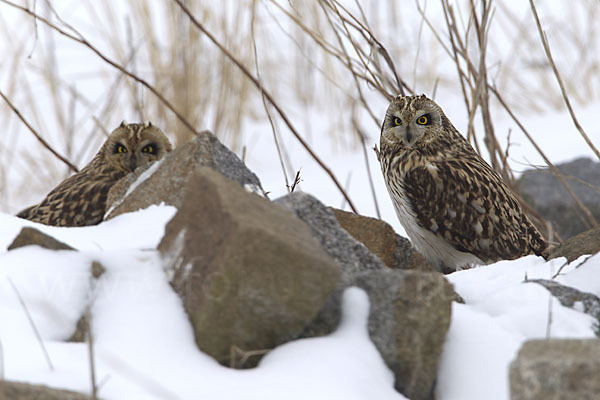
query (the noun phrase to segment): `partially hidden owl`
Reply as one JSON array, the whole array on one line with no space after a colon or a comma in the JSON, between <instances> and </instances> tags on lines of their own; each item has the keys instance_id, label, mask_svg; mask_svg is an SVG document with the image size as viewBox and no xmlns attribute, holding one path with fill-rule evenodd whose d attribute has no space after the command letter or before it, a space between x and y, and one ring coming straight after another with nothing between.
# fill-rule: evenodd
<instances>
[{"instance_id":1,"label":"partially hidden owl","mask_svg":"<svg viewBox=\"0 0 600 400\"><path fill-rule=\"evenodd\" d=\"M489 263L506 259L515 259L528 254L545 255L547 245L540 233L524 212L515 196L501 178L474 150L464 137L460 134L437 104L424 95L416 96L399 96L393 100L387 110L382 127L380 139L380 149L377 153L387 188L397 215L412 243L436 269L446 273L468 265Z\"/></svg>"},{"instance_id":2,"label":"partially hidden owl","mask_svg":"<svg viewBox=\"0 0 600 400\"><path fill-rule=\"evenodd\" d=\"M137 168L145 166L152 162L160 159L173 149L168 139L160 129L150 123L130 123L122 122L109 136L95 156L82 170L66 179L53 189L40 203L22 210L17 216L26 219L48 225L59 226L85 226L98 224L102 221L106 210L106 203L108 192L117 181Z\"/></svg>"}]
</instances>

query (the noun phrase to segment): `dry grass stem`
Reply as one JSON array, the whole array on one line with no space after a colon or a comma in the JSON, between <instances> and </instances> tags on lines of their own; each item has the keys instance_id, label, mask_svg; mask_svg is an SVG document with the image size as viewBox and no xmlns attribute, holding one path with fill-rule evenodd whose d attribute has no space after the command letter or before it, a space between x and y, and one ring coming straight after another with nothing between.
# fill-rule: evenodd
<instances>
[{"instance_id":1,"label":"dry grass stem","mask_svg":"<svg viewBox=\"0 0 600 400\"><path fill-rule=\"evenodd\" d=\"M53 147L49 145L24 117L21 113L5 94L0 90L0 95L7 104L11 109L18 117L28 129L44 147L49 151L58 159L65 164L74 172L78 172L78 168L63 156L56 151Z\"/></svg>"},{"instance_id":2,"label":"dry grass stem","mask_svg":"<svg viewBox=\"0 0 600 400\"><path fill-rule=\"evenodd\" d=\"M537 11L536 7L533 0L529 0L531 8L536 24L539 35L547 58L549 62L560 88L563 99L573 122L575 126L589 147L600 160L600 153L589 138L577 119L568 96L566 88L555 63L545 34L542 28Z\"/></svg>"},{"instance_id":3,"label":"dry grass stem","mask_svg":"<svg viewBox=\"0 0 600 400\"><path fill-rule=\"evenodd\" d=\"M44 344L41 336L35 324L27 306L19 291L10 277L6 278L14 291L22 307L32 329L41 348L48 366L51 371L54 371L54 367L46 348Z\"/></svg>"},{"instance_id":4,"label":"dry grass stem","mask_svg":"<svg viewBox=\"0 0 600 400\"><path fill-rule=\"evenodd\" d=\"M270 94L243 64L220 43L195 17L181 0L173 0L190 19L190 20L200 31L206 35L213 44L217 46L224 55L241 70L243 74L247 77L264 96L277 112L288 128L304 148L317 163L327 174L331 179L349 205L353 212L359 213L345 190L339 182L333 172L317 155L310 146L295 128L283 110L274 100Z\"/></svg>"},{"instance_id":5,"label":"dry grass stem","mask_svg":"<svg viewBox=\"0 0 600 400\"><path fill-rule=\"evenodd\" d=\"M180 121L192 132L197 135L200 134L184 116L167 100L163 94L145 80L141 78L129 71L121 65L104 54L87 40L76 30L72 27L68 27L75 32L75 35L67 32L45 18L27 8L11 2L7 0L0 0L0 2L4 3L12 7L22 11L69 39L78 43L86 47L98 56L106 63L118 70L125 75L133 79L150 91L154 95L170 110L175 114Z\"/></svg>"}]
</instances>

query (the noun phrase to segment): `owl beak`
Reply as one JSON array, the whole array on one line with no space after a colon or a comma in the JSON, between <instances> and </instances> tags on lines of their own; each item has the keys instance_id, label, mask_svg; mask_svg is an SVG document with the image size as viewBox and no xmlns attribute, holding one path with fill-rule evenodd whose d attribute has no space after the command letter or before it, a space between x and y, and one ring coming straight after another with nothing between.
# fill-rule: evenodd
<instances>
[{"instance_id":1,"label":"owl beak","mask_svg":"<svg viewBox=\"0 0 600 400\"><path fill-rule=\"evenodd\" d=\"M410 131L410 129L408 126L406 129L405 140L406 144L410 146L411 145L411 141L413 136Z\"/></svg>"},{"instance_id":2,"label":"owl beak","mask_svg":"<svg viewBox=\"0 0 600 400\"><path fill-rule=\"evenodd\" d=\"M129 167L131 172L133 172L137 166L137 163L135 155L132 155L131 159L130 160Z\"/></svg>"}]
</instances>

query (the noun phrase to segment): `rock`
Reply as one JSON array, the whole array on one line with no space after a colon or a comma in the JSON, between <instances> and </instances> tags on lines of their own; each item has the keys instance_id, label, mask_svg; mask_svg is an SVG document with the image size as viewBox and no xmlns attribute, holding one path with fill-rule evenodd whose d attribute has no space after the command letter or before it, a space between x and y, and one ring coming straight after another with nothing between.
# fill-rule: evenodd
<instances>
[{"instance_id":1,"label":"rock","mask_svg":"<svg viewBox=\"0 0 600 400\"><path fill-rule=\"evenodd\" d=\"M173 288L181 297L194 329L196 341L199 348L222 363L228 363L232 349L239 348L248 351L271 349L300 335L306 325L315 317L337 285L340 278L340 269L321 248L305 224L284 209L257 195L249 193L238 184L207 167L200 167L188 179L184 191L185 195L179 211L167 225L159 248ZM245 366L255 365L258 359L253 357Z\"/></svg>"},{"instance_id":2,"label":"rock","mask_svg":"<svg viewBox=\"0 0 600 400\"><path fill-rule=\"evenodd\" d=\"M342 270L342 278L339 285L319 314L305 330L301 337L310 337L328 334L335 330L340 320L340 301L342 292L349 286L357 286L364 289L369 296L371 304L369 323L370 336L388 366L394 372L396 389L411 399L430 399L434 390L438 364L450 321L451 311L451 301L456 298L452 285L438 272L407 271L388 268L361 243L348 234L339 224L332 211L310 195L300 192L294 192L274 201L293 212L309 226L313 234Z\"/></svg>"},{"instance_id":3,"label":"rock","mask_svg":"<svg viewBox=\"0 0 600 400\"><path fill-rule=\"evenodd\" d=\"M583 292L571 287L565 286L553 280L536 279L525 281L537 283L543 286L564 306L571 308L575 308L577 303L582 305L583 312L598 320L595 327L596 335L600 337L600 298L592 293ZM578 307L577 311L582 311Z\"/></svg>"},{"instance_id":4,"label":"rock","mask_svg":"<svg viewBox=\"0 0 600 400\"><path fill-rule=\"evenodd\" d=\"M264 195L260 180L242 162L239 158L226 147L209 131L203 131L199 136L175 149L158 162L153 164L146 170L138 170L119 181L110 191L107 200L107 215L105 219L109 219L121 214L133 211L163 202L178 208L181 206L184 196L183 190L189 177L196 171L203 167L210 167L237 182L249 191L253 191Z\"/></svg>"},{"instance_id":5,"label":"rock","mask_svg":"<svg viewBox=\"0 0 600 400\"><path fill-rule=\"evenodd\" d=\"M31 245L37 245L44 248L54 250L74 250L72 247L34 228L28 227L23 227L21 231L7 248L9 251L21 247Z\"/></svg>"},{"instance_id":6,"label":"rock","mask_svg":"<svg viewBox=\"0 0 600 400\"><path fill-rule=\"evenodd\" d=\"M356 240L347 232L341 226L333 213L319 201L310 195L300 191L296 191L273 201L291 212L305 223L325 251L342 269L342 281L347 283L352 282L355 274L369 269L387 269L386 265L368 250L366 246Z\"/></svg>"},{"instance_id":7,"label":"rock","mask_svg":"<svg viewBox=\"0 0 600 400\"><path fill-rule=\"evenodd\" d=\"M91 397L78 393L69 391L54 389L46 386L17 382L0 380L0 400L83 400L87 400Z\"/></svg>"},{"instance_id":8,"label":"rock","mask_svg":"<svg viewBox=\"0 0 600 400\"><path fill-rule=\"evenodd\" d=\"M371 302L371 311L369 321L370 337L380 352L387 365L395 375L395 388L411 400L425 400L433 398L439 362L445 341L451 318L451 303L454 297L453 286L439 273L416 271L384 270L382 271L367 271L357 276L355 284L367 292Z\"/></svg>"},{"instance_id":9,"label":"rock","mask_svg":"<svg viewBox=\"0 0 600 400\"><path fill-rule=\"evenodd\" d=\"M552 173L549 169L525 171L519 181L519 186L522 197L546 219L554 223L557 231L563 240L578 234L592 227L588 218L583 215L578 206L561 183ZM590 159L580 158L570 162L557 165L557 169L563 174L564 178L574 193L590 211L596 220L600 222L600 193L597 189L600 185L600 164Z\"/></svg>"},{"instance_id":10,"label":"rock","mask_svg":"<svg viewBox=\"0 0 600 400\"><path fill-rule=\"evenodd\" d=\"M592 255L600 252L600 226L587 231L586 231L564 241L558 246L552 250L549 258L566 257L569 262L573 261L585 254L590 254Z\"/></svg>"},{"instance_id":11,"label":"rock","mask_svg":"<svg viewBox=\"0 0 600 400\"><path fill-rule=\"evenodd\" d=\"M330 208L340 224L353 238L362 243L375 255L379 257L384 264L391 268L410 269L416 269L428 271L435 271L420 253L413 248L409 240L396 234L392 227L384 221L374 218L363 216L337 209Z\"/></svg>"},{"instance_id":12,"label":"rock","mask_svg":"<svg viewBox=\"0 0 600 400\"><path fill-rule=\"evenodd\" d=\"M553 339L549 340L534 340L526 342L520 350L516 360L510 364L510 384L511 400L569 400L598 399L600 395L600 345L600 339L588 339L584 340L568 339Z\"/></svg>"}]
</instances>

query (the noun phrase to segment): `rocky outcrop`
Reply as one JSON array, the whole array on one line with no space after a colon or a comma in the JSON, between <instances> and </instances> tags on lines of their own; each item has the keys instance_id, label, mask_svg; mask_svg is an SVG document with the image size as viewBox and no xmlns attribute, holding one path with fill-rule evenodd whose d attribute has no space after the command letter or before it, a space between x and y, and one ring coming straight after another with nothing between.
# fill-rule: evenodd
<instances>
[{"instance_id":1,"label":"rocky outcrop","mask_svg":"<svg viewBox=\"0 0 600 400\"><path fill-rule=\"evenodd\" d=\"M155 163L145 170L140 170L128 175L116 184L109 193L107 203L107 215L104 219L109 219L121 214L144 208L154 204L164 203L180 208L184 197L184 188L189 177L201 168L208 167L237 182L247 190L264 195L260 180L242 162L237 156L226 147L210 131L203 131L194 139L178 147L167 155L160 161Z\"/></svg>"},{"instance_id":2,"label":"rocky outcrop","mask_svg":"<svg viewBox=\"0 0 600 400\"><path fill-rule=\"evenodd\" d=\"M166 227L165 235L159 246L172 286L181 297L194 329L196 341L199 348L222 363L230 364L231 349L238 348L246 351L267 350L297 337L320 310L340 279L340 269L321 248L304 223L282 208L259 196L247 192L235 182L208 168L199 168L188 180L184 188L185 196L178 212ZM259 358L251 358L246 366L253 366Z\"/></svg>"},{"instance_id":3,"label":"rocky outcrop","mask_svg":"<svg viewBox=\"0 0 600 400\"><path fill-rule=\"evenodd\" d=\"M28 227L23 227L20 233L15 238L12 243L8 246L7 250L12 250L21 247L31 245L35 245L52 250L74 250L72 247L34 228Z\"/></svg>"},{"instance_id":4,"label":"rocky outcrop","mask_svg":"<svg viewBox=\"0 0 600 400\"><path fill-rule=\"evenodd\" d=\"M55 389L40 385L36 385L25 383L0 380L0 400L86 400L90 398L89 396L74 392Z\"/></svg>"},{"instance_id":5,"label":"rocky outcrop","mask_svg":"<svg viewBox=\"0 0 600 400\"><path fill-rule=\"evenodd\" d=\"M169 281L182 300L193 327L198 348L223 364L246 368L256 365L261 355L278 345L297 338L323 335L333 332L339 324L341 293L350 286L358 286L366 291L371 301L370 336L395 376L397 389L412 399L429 399L434 390L438 364L450 319L451 303L456 297L452 287L440 273L418 271L426 267L406 239L400 238L389 225L377 220L336 212L338 216L312 196L297 191L273 202L265 198L257 178L231 153L212 136L199 137L179 148L136 178L132 177L110 193L114 203L110 216L163 202L176 206L179 211L168 224L160 248ZM352 235L340 225L339 218Z\"/></svg>"},{"instance_id":6,"label":"rocky outcrop","mask_svg":"<svg viewBox=\"0 0 600 400\"><path fill-rule=\"evenodd\" d=\"M330 208L340 224L353 238L362 243L375 255L379 257L384 264L391 268L408 269L414 269L428 271L435 271L420 253L415 250L407 239L395 233L392 227L384 221L374 218L359 215L334 208Z\"/></svg>"},{"instance_id":7,"label":"rocky outcrop","mask_svg":"<svg viewBox=\"0 0 600 400\"><path fill-rule=\"evenodd\" d=\"M435 386L438 365L451 317L451 302L456 298L452 285L438 272L406 271L388 268L364 246L342 229L332 211L310 195L300 192L295 192L274 201L293 212L310 227L313 234L342 270L342 278L337 288L319 314L304 331L303 337L311 337L331 333L337 326L340 319L340 300L342 292L349 286L357 286L366 291L371 303L369 322L369 334L388 366L394 372L396 389L411 399L430 399Z\"/></svg>"},{"instance_id":8,"label":"rocky outcrop","mask_svg":"<svg viewBox=\"0 0 600 400\"><path fill-rule=\"evenodd\" d=\"M519 187L522 197L530 204L547 220L553 223L557 232L563 240L576 235L592 227L589 220L581 211L566 189L550 169L537 169L524 172L519 181ZM573 192L590 211L597 221L600 221L600 191L600 164L590 159L580 158L571 162L555 165Z\"/></svg>"},{"instance_id":9,"label":"rocky outcrop","mask_svg":"<svg viewBox=\"0 0 600 400\"><path fill-rule=\"evenodd\" d=\"M517 358L510 366L510 386L511 400L568 400L597 399L600 393L600 339L575 340L559 339L535 340L526 342L520 350Z\"/></svg>"},{"instance_id":10,"label":"rocky outcrop","mask_svg":"<svg viewBox=\"0 0 600 400\"><path fill-rule=\"evenodd\" d=\"M569 262L573 261L585 254L595 254L600 252L600 227L596 227L596 228L586 231L564 241L558 246L552 250L549 258L566 257Z\"/></svg>"}]
</instances>

